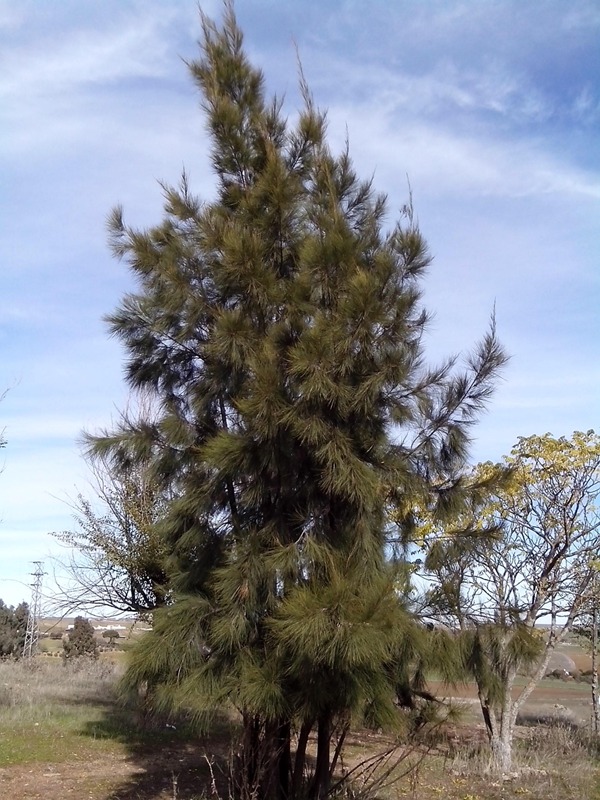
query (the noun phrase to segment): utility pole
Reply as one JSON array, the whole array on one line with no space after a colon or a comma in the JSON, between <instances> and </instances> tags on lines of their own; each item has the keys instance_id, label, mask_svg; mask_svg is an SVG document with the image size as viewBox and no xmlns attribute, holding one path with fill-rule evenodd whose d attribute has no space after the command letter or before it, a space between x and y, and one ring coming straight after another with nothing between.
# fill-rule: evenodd
<instances>
[{"instance_id":1,"label":"utility pole","mask_svg":"<svg viewBox=\"0 0 600 800\"><path fill-rule=\"evenodd\" d=\"M39 621L41 613L41 595L42 579L44 574L43 569L43 562L39 561L34 561L35 571L31 573L34 579L32 585L32 595L29 610L25 640L23 651L23 659L30 659L35 655L39 638Z\"/></svg>"}]
</instances>

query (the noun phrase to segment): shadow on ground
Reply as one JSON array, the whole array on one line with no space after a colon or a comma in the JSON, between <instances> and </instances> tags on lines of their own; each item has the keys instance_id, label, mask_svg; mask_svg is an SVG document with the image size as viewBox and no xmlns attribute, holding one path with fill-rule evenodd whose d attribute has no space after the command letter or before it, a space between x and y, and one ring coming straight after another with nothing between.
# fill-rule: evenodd
<instances>
[{"instance_id":1,"label":"shadow on ground","mask_svg":"<svg viewBox=\"0 0 600 800\"><path fill-rule=\"evenodd\" d=\"M107 739L119 742L125 746L128 761L132 772L107 794L106 800L170 800L175 797L179 800L196 800L204 796L211 796L215 786L220 794L227 796L227 772L231 757L231 723L224 720L218 720L211 730L210 739L194 734L192 730L184 725L174 727L171 723L155 721L152 725L133 725L133 713L115 703L105 705L101 719L86 724L82 731L83 735L96 739Z\"/></svg>"}]
</instances>

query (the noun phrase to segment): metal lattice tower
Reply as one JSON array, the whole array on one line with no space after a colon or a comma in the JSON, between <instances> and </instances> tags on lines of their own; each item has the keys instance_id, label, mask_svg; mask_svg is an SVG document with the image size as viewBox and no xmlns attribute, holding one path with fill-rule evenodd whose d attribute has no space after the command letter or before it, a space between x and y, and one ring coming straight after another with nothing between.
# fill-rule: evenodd
<instances>
[{"instance_id":1,"label":"metal lattice tower","mask_svg":"<svg viewBox=\"0 0 600 800\"><path fill-rule=\"evenodd\" d=\"M39 561L33 562L36 567L32 575L34 579L32 585L32 595L27 622L27 626L23 654L24 659L31 658L35 655L39 638L39 621L41 614L41 597L42 579L44 574L43 569L43 562Z\"/></svg>"}]
</instances>

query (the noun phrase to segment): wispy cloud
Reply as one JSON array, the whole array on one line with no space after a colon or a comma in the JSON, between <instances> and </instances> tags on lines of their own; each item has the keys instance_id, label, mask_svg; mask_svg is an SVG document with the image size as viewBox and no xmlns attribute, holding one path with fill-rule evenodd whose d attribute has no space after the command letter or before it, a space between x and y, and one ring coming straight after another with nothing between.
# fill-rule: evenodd
<instances>
[{"instance_id":1,"label":"wispy cloud","mask_svg":"<svg viewBox=\"0 0 600 800\"><path fill-rule=\"evenodd\" d=\"M110 20L103 19L99 28L80 30L67 30L53 47L40 47L42 42L39 37L27 47L8 48L5 54L6 66L0 79L0 98L46 96L50 93L54 97L73 92L88 84L104 84L136 78L160 77L165 74L168 62L172 55L168 50L165 32L175 15L174 7L165 4L159 12L149 13Z\"/></svg>"},{"instance_id":2,"label":"wispy cloud","mask_svg":"<svg viewBox=\"0 0 600 800\"><path fill-rule=\"evenodd\" d=\"M359 175L375 174L375 187L388 193L391 218L406 199L410 177L417 214L436 257L425 287L425 303L436 315L427 342L433 362L447 353L467 350L485 329L495 300L500 335L512 357L490 412L475 430L474 459L499 458L520 436L550 430L557 435L592 426L597 417L599 288L596 264L600 167L595 127L600 115L600 85L595 71L600 14L596 0L546 0L538 4L516 0L368 3L350 0L237 3L252 60L263 66L269 91L287 92L286 110L292 117L299 103L293 37L318 104L328 108L332 147L343 148L346 133ZM81 429L107 425L128 397L121 379L123 354L117 343L106 338L100 315L112 310L131 283L124 266L112 262L105 246L105 217L112 204L123 201L128 221L145 227L161 218L161 195L155 179L176 181L184 164L191 173L193 187L205 198L214 192L206 137L196 95L180 57L194 57L199 33L196 4L158 0L105 0L99 3L0 0L0 27L4 37L0 78L0 163L7 190L0 197L4 225L0 242L2 269L0 389L20 381L0 405L0 429L7 424L8 446L0 455L6 468L0 478L3 561L0 573L27 576L32 558L43 557L52 543L46 531L68 527L71 515L65 500L87 481L77 442ZM13 602L22 599L22 589L5 596L11 584L0 583L0 597ZM202 0L207 13L221 15L222 0Z\"/></svg>"},{"instance_id":3,"label":"wispy cloud","mask_svg":"<svg viewBox=\"0 0 600 800\"><path fill-rule=\"evenodd\" d=\"M477 67L461 65L452 59L441 57L424 72L415 67L396 64L376 64L367 71L348 59L327 59L327 73L337 76L341 90L337 95L370 98L385 108L391 105L410 119L426 115L435 119L450 114L455 123L457 112L470 118L479 111L490 112L497 116L489 120L498 124L498 117L516 124L545 121L557 113L554 101L533 85L527 76L491 57Z\"/></svg>"},{"instance_id":4,"label":"wispy cloud","mask_svg":"<svg viewBox=\"0 0 600 800\"><path fill-rule=\"evenodd\" d=\"M420 121L406 121L390 102L387 111L375 98L372 104L333 106L328 110L331 127L337 135L339 146L348 129L351 143L357 144L371 164L385 165L386 172L393 170L397 178L410 171L411 179L418 180L421 185L440 194L458 194L465 191L480 196L522 197L548 194L596 199L600 198L600 173L586 170L554 155L552 148L545 150L541 141L461 133Z\"/></svg>"},{"instance_id":5,"label":"wispy cloud","mask_svg":"<svg viewBox=\"0 0 600 800\"><path fill-rule=\"evenodd\" d=\"M581 88L573 103L572 108L575 118L587 124L597 122L600 118L600 95L589 84Z\"/></svg>"}]
</instances>

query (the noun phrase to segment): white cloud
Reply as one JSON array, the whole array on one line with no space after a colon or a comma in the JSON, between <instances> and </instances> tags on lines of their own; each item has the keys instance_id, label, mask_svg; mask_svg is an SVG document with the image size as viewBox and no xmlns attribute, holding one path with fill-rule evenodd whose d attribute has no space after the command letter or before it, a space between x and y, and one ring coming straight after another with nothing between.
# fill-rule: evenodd
<instances>
[{"instance_id":1,"label":"white cloud","mask_svg":"<svg viewBox=\"0 0 600 800\"><path fill-rule=\"evenodd\" d=\"M0 3L0 28L11 30L16 29L23 21L25 17L25 11L10 0L3 0Z\"/></svg>"},{"instance_id":2,"label":"white cloud","mask_svg":"<svg viewBox=\"0 0 600 800\"><path fill-rule=\"evenodd\" d=\"M402 115L391 110L382 111L378 102L365 106L331 106L329 112L330 126L340 146L347 127L354 154L359 150L366 164L385 165L386 177L393 171L397 180L409 172L412 181L437 194L510 197L514 198L540 195L579 196L596 200L600 197L600 175L589 172L558 158L550 151L544 151L543 142L493 137L489 134L477 136L451 131L442 125L402 119Z\"/></svg>"},{"instance_id":3,"label":"white cloud","mask_svg":"<svg viewBox=\"0 0 600 800\"><path fill-rule=\"evenodd\" d=\"M167 62L174 56L169 51L163 31L174 18L174 10L165 4L159 13L151 13L125 18L121 16L107 27L67 31L59 38L57 46L44 47L38 38L28 47L17 47L8 50L6 67L0 80L0 96L20 98L51 95L58 96L76 91L82 86L92 83L110 83L138 77L158 77L165 74ZM50 33L55 46L54 34Z\"/></svg>"}]
</instances>

